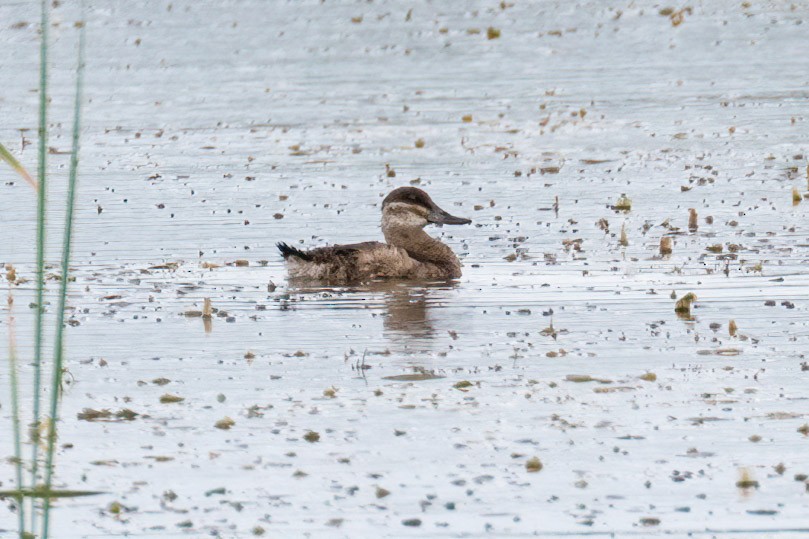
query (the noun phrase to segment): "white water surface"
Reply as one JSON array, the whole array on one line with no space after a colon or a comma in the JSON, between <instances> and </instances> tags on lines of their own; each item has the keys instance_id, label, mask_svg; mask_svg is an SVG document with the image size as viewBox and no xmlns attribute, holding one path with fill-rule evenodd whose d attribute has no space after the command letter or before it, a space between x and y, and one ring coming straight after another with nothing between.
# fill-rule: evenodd
<instances>
[{"instance_id":1,"label":"white water surface","mask_svg":"<svg viewBox=\"0 0 809 539\"><path fill-rule=\"evenodd\" d=\"M676 27L661 9L687 7L646 2L204 1L190 3L134 0L93 4L87 16L87 86L66 347L67 369L55 475L58 488L100 490L100 496L58 500L53 513L55 537L254 537L263 529L265 537L521 537L536 536L799 537L809 535L809 438L798 430L809 422L809 231L806 200L793 206L792 188L806 194L809 144L809 5L803 2L709 1L691 4ZM461 255L465 275L455 283L377 283L354 287L304 287L288 284L275 241L303 247L379 239L380 199L396 186L419 185L449 212L473 219L473 226L431 229ZM38 2L0 1L0 140L32 170L36 169ZM13 264L22 282L12 287L14 307L0 306L2 358L15 316L26 415L30 413L36 195L4 167L0 173L0 264ZM78 12L71 1L53 9L48 262L57 273L68 155ZM0 376L0 489L14 486L8 364L3 360ZM140 413L133 421L84 421L77 416L87 408ZM698 295L691 321L676 316L672 296ZM209 326L183 313L201 309L205 297L220 311ZM11 502L0 505L0 536L17 529ZM52 336L57 280L48 282L48 338ZM675 238L671 256L657 252L663 235ZM633 201L629 212L612 210L622 193ZM757 490L736 488L743 476L759 481ZM689 207L698 211L698 229L688 229ZM588 375L603 382L570 382L568 375ZM544 464L537 474L525 469L532 456ZM435 375L427 380L390 379L416 373ZM225 416L236 422L229 431L214 427ZM160 403L166 393L184 398L180 403Z\"/></svg>"}]
</instances>

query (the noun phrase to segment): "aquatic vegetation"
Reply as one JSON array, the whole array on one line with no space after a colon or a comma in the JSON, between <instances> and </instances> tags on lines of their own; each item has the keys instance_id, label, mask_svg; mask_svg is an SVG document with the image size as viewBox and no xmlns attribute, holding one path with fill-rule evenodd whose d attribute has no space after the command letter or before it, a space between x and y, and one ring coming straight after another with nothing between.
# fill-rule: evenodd
<instances>
[{"instance_id":1,"label":"aquatic vegetation","mask_svg":"<svg viewBox=\"0 0 809 539\"><path fill-rule=\"evenodd\" d=\"M38 191L38 183L28 172L12 154L8 151L6 147L0 144L0 160L4 161L10 165L21 177Z\"/></svg>"},{"instance_id":2,"label":"aquatic vegetation","mask_svg":"<svg viewBox=\"0 0 809 539\"><path fill-rule=\"evenodd\" d=\"M62 244L60 282L49 399L48 416L43 419L41 411L43 367L45 296L45 248L47 201L48 95L49 3L43 0L40 5L39 88L39 119L37 160L38 172L36 181L4 146L0 145L0 160L6 163L37 190L36 228L36 274L34 310L32 398L32 419L29 430L31 452L29 485L45 484L37 490L24 486L21 472L22 459L19 453L20 445L19 393L13 331L10 335L10 360L16 461L16 492L20 493L18 500L18 532L20 536L37 535L38 521L35 504L26 504L26 499L43 498L41 517L42 529L41 536L46 539L49 533L51 486L53 474L59 403L63 388L62 378L66 370L63 366L64 351L63 336L65 321L67 285L74 280L69 274L73 218L77 178L84 63L84 22L79 22L76 80L73 109L72 145L68 170L68 182ZM40 471L40 445L45 446L44 478ZM27 531L26 513L30 510L30 532ZM13 276L13 266L7 273L7 277ZM38 497L37 492L49 493Z\"/></svg>"}]
</instances>

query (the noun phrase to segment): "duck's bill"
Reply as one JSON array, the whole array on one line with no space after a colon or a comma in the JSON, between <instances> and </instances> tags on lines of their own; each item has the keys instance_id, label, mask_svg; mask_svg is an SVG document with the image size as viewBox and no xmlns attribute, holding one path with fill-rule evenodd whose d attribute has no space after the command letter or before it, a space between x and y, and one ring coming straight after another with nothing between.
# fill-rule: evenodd
<instances>
[{"instance_id":1,"label":"duck's bill","mask_svg":"<svg viewBox=\"0 0 809 539\"><path fill-rule=\"evenodd\" d=\"M430 223L452 225L460 225L469 224L473 221L469 219L454 216L439 208L436 208L430 212L427 219Z\"/></svg>"}]
</instances>

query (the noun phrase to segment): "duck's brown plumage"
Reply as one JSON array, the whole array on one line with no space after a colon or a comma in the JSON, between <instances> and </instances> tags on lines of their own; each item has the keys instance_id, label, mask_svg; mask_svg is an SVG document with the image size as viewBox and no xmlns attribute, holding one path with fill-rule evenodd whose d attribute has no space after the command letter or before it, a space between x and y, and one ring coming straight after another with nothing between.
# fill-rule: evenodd
<instances>
[{"instance_id":1,"label":"duck's brown plumage","mask_svg":"<svg viewBox=\"0 0 809 539\"><path fill-rule=\"evenodd\" d=\"M303 251L279 242L278 247L287 262L291 278L340 283L348 283L383 278L406 279L453 279L461 276L460 261L449 247L423 231L423 227L430 223L465 224L472 221L452 216L437 206L425 191L412 187L403 187L393 191L383 201L382 229L387 243L372 242L330 246Z\"/></svg>"}]
</instances>

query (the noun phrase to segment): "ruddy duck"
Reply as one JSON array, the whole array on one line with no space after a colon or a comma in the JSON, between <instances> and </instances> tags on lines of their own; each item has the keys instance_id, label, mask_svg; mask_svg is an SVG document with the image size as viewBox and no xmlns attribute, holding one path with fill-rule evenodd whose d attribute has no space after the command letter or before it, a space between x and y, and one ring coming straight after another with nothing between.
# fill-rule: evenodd
<instances>
[{"instance_id":1,"label":"ruddy duck","mask_svg":"<svg viewBox=\"0 0 809 539\"><path fill-rule=\"evenodd\" d=\"M453 279L461 277L461 266L459 260L450 247L425 233L423 229L429 223L455 225L470 224L471 220L451 215L435 204L426 192L414 187L400 187L391 192L382 202L382 231L387 243L373 241L354 244L329 246L303 251L283 243L276 244L288 265L289 274L291 278L344 283L358 282L374 279Z\"/></svg>"}]
</instances>

